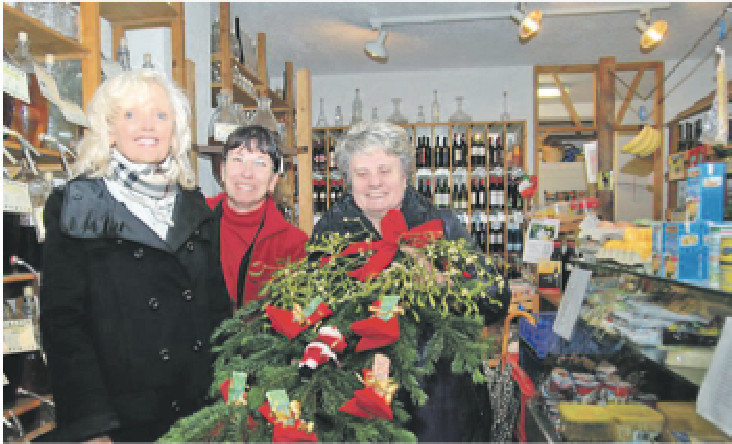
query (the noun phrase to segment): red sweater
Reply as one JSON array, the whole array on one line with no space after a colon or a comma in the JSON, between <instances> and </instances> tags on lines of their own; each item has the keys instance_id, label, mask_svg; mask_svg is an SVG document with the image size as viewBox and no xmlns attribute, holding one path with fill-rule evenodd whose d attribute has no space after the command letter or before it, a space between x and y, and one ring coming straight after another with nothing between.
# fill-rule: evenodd
<instances>
[{"instance_id":1,"label":"red sweater","mask_svg":"<svg viewBox=\"0 0 732 444\"><path fill-rule=\"evenodd\" d=\"M228 291L233 303L236 304L237 279L241 260L266 213L265 223L256 240L250 259L244 291L244 303L265 298L259 292L266 281L270 279L273 269L279 267L278 261L282 259L297 260L305 257L305 246L308 240L307 234L284 219L272 199L268 199L260 209L244 214L235 213L229 206L224 193L206 200L209 207L215 210L218 204L222 203L221 231L220 238L222 266ZM251 276L252 271L264 271L261 275Z\"/></svg>"}]
</instances>

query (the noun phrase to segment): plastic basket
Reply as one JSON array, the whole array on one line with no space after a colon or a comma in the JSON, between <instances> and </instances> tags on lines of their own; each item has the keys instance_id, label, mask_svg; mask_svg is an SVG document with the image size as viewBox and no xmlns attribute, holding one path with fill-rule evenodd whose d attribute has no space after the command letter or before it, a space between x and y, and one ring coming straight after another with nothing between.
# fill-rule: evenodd
<instances>
[{"instance_id":1,"label":"plastic basket","mask_svg":"<svg viewBox=\"0 0 732 444\"><path fill-rule=\"evenodd\" d=\"M532 325L523 318L519 318L519 336L527 346L531 348L538 358L543 359L550 354L589 354L593 355L604 354L612 355L622 347L623 341L606 336L600 339L594 336L592 327L587 326L579 322L576 324L570 340L566 340L553 333L553 326L556 316L556 312L541 312L533 314L537 326Z\"/></svg>"},{"instance_id":2,"label":"plastic basket","mask_svg":"<svg viewBox=\"0 0 732 444\"><path fill-rule=\"evenodd\" d=\"M556 312L541 312L533 314L536 325L532 325L524 318L519 318L519 337L524 340L527 345L529 345L539 358L545 358L551 349L557 349L559 338L552 330L553 324L556 317Z\"/></svg>"}]
</instances>

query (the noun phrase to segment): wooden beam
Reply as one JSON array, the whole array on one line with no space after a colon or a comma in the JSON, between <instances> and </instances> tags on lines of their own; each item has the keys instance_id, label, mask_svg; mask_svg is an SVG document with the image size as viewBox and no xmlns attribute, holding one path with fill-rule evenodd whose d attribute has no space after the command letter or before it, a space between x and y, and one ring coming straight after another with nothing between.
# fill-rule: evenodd
<instances>
[{"instance_id":1,"label":"wooden beam","mask_svg":"<svg viewBox=\"0 0 732 444\"><path fill-rule=\"evenodd\" d=\"M299 227L311 235L313 231L314 220L313 207L312 182L312 134L311 130L312 120L312 97L310 72L308 68L297 70L296 77L296 92L297 96L296 103L297 132L298 150L298 223Z\"/></svg>"},{"instance_id":2,"label":"wooden beam","mask_svg":"<svg viewBox=\"0 0 732 444\"><path fill-rule=\"evenodd\" d=\"M532 98L533 96L533 122L534 136L533 171L530 172L538 176L539 158L539 153L544 139L539 140L539 121L538 100L537 95L538 93L540 69L543 67L535 66L534 65L533 87Z\"/></svg>"},{"instance_id":3,"label":"wooden beam","mask_svg":"<svg viewBox=\"0 0 732 444\"><path fill-rule=\"evenodd\" d=\"M183 88L187 87L186 76L185 41L185 8L183 2L172 2L171 6L176 11L177 17L171 20L172 59L172 68L173 80L177 83L179 87Z\"/></svg>"},{"instance_id":4,"label":"wooden beam","mask_svg":"<svg viewBox=\"0 0 732 444\"><path fill-rule=\"evenodd\" d=\"M563 73L594 73L597 69L597 65L585 64L581 64L577 65L564 65L542 66L535 66L535 72L539 74L550 74L554 73L558 74Z\"/></svg>"},{"instance_id":5,"label":"wooden beam","mask_svg":"<svg viewBox=\"0 0 732 444\"><path fill-rule=\"evenodd\" d=\"M233 96L233 72L231 60L232 56L231 52L230 31L231 14L230 13L230 2L220 2L220 21L221 43L221 83L232 92L232 98ZM214 107L218 106L218 103L213 103Z\"/></svg>"},{"instance_id":6,"label":"wooden beam","mask_svg":"<svg viewBox=\"0 0 732 444\"><path fill-rule=\"evenodd\" d=\"M261 84L259 88L259 97L268 97L269 82L266 51L266 34L260 31L257 35L257 66L259 77Z\"/></svg>"},{"instance_id":7,"label":"wooden beam","mask_svg":"<svg viewBox=\"0 0 732 444\"><path fill-rule=\"evenodd\" d=\"M588 132L596 131L598 127L594 125L590 126L572 126L568 125L552 126L545 126L543 125L538 128L540 132L575 132L579 131Z\"/></svg>"},{"instance_id":8,"label":"wooden beam","mask_svg":"<svg viewBox=\"0 0 732 444\"><path fill-rule=\"evenodd\" d=\"M613 171L615 154L614 143L614 129L615 117L614 106L615 102L614 75L615 57L604 57L599 59L597 77L596 119L598 142L598 171ZM614 191L597 191L601 203L600 212L603 220L615 221ZM617 189L615 182L612 189ZM598 176L598 181L602 179Z\"/></svg>"},{"instance_id":9,"label":"wooden beam","mask_svg":"<svg viewBox=\"0 0 732 444\"><path fill-rule=\"evenodd\" d=\"M653 216L654 220L661 220L664 214L663 207L664 174L665 160L663 142L662 147L654 152L654 169L653 188L654 192L653 203ZM656 63L655 74L655 83L657 86L654 97L655 106L654 119L655 124L654 127L661 132L663 138L664 114L664 67L664 62L660 61Z\"/></svg>"},{"instance_id":10,"label":"wooden beam","mask_svg":"<svg viewBox=\"0 0 732 444\"><path fill-rule=\"evenodd\" d=\"M558 74L552 72L552 76L555 83L560 92L560 98L575 125L579 127L582 126L581 122L577 113L570 98L560 80Z\"/></svg>"},{"instance_id":11,"label":"wooden beam","mask_svg":"<svg viewBox=\"0 0 732 444\"><path fill-rule=\"evenodd\" d=\"M99 2L80 2L81 14L81 36L84 48L89 51L89 55L82 59L82 93L84 109L86 110L88 103L101 82L101 46L100 35Z\"/></svg>"},{"instance_id":12,"label":"wooden beam","mask_svg":"<svg viewBox=\"0 0 732 444\"><path fill-rule=\"evenodd\" d=\"M629 106L633 96L635 93L639 85L645 71L645 67L640 67L629 88L626 94L620 109L616 118L616 124L620 125Z\"/></svg>"}]
</instances>

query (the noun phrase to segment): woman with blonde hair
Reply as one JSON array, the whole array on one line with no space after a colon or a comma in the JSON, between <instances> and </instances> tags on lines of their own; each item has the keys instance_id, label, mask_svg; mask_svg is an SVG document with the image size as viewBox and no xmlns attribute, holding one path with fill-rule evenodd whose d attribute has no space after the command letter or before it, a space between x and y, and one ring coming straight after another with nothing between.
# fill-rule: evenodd
<instances>
[{"instance_id":1,"label":"woman with blonde hair","mask_svg":"<svg viewBox=\"0 0 732 444\"><path fill-rule=\"evenodd\" d=\"M87 109L90 125L80 143L75 178L53 192L46 204L44 218L46 229L40 323L56 409L55 441L127 441L150 442L163 435L176 420L197 410L207 402L207 391L212 379L211 333L231 312L219 257L213 250L213 241L218 238L218 226L195 182L187 157L190 147L190 108L184 94L162 74L151 70L136 70L122 73L105 81L94 95Z\"/></svg>"}]
</instances>

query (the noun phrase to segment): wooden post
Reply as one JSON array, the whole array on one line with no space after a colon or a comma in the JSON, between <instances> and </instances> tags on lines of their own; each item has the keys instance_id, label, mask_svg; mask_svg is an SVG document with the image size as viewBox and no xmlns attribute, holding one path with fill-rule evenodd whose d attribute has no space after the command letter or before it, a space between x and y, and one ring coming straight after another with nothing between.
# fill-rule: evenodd
<instances>
[{"instance_id":1,"label":"wooden post","mask_svg":"<svg viewBox=\"0 0 732 444\"><path fill-rule=\"evenodd\" d=\"M171 6L177 13L177 17L171 20L172 59L172 69L173 79L179 87L183 88L187 87L186 76L185 43L185 8L183 2L172 2Z\"/></svg>"},{"instance_id":2,"label":"wooden post","mask_svg":"<svg viewBox=\"0 0 732 444\"><path fill-rule=\"evenodd\" d=\"M100 33L99 2L81 2L81 30L82 44L90 53L82 59L82 92L84 109L86 110L89 101L101 82L101 50Z\"/></svg>"},{"instance_id":3,"label":"wooden post","mask_svg":"<svg viewBox=\"0 0 732 444\"><path fill-rule=\"evenodd\" d=\"M663 142L661 148L654 153L654 169L653 188L654 192L653 201L653 216L654 220L663 220L664 213L663 208L664 171L665 161ZM655 109L654 116L655 128L661 132L663 138L664 126L664 104L663 100L664 94L664 62L658 61L655 70L655 80L656 90L654 96ZM676 191L675 185L672 190ZM670 194L672 187L669 187Z\"/></svg>"},{"instance_id":4,"label":"wooden post","mask_svg":"<svg viewBox=\"0 0 732 444\"><path fill-rule=\"evenodd\" d=\"M311 127L312 121L311 117L312 111L311 80L309 68L297 70L296 76L297 106L296 116L297 120L297 140L298 152L297 156L298 162L298 205L299 211L298 224L307 234L312 234L314 221L313 214L312 171L312 140Z\"/></svg>"},{"instance_id":5,"label":"wooden post","mask_svg":"<svg viewBox=\"0 0 732 444\"><path fill-rule=\"evenodd\" d=\"M220 22L221 44L221 49L220 53L221 59L221 79L222 89L229 89L233 93L232 87L233 83L232 57L230 43L230 2L220 2ZM218 103L214 103L214 107L218 106Z\"/></svg>"},{"instance_id":6,"label":"wooden post","mask_svg":"<svg viewBox=\"0 0 732 444\"><path fill-rule=\"evenodd\" d=\"M615 85L615 57L604 57L599 60L597 75L596 106L596 120L598 144L598 181L602 180L599 172L606 171L613 171L615 154L614 144L615 116ZM600 214L603 220L614 221L615 215L614 194L617 189L617 179L616 176L613 180L613 191L604 190L597 192L600 202Z\"/></svg>"},{"instance_id":7,"label":"wooden post","mask_svg":"<svg viewBox=\"0 0 732 444\"><path fill-rule=\"evenodd\" d=\"M264 97L268 97L269 82L266 52L266 34L260 31L257 35L257 63L258 75L261 82L261 86L258 92L260 98Z\"/></svg>"}]
</instances>

